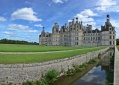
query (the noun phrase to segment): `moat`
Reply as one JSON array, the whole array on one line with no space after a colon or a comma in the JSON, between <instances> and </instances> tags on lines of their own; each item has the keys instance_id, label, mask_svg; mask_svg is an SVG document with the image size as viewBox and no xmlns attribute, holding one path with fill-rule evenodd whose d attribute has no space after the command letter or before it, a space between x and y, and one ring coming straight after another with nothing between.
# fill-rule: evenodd
<instances>
[{"instance_id":1,"label":"moat","mask_svg":"<svg viewBox=\"0 0 119 85\"><path fill-rule=\"evenodd\" d=\"M109 71L110 67L110 60L113 55L114 51L113 50L109 50L111 51L108 51L105 55L97 64L89 65L84 71L80 72L78 72L70 76L64 76L60 78L56 81L54 85L106 85L106 82L108 78L108 75L107 75Z\"/></svg>"}]
</instances>

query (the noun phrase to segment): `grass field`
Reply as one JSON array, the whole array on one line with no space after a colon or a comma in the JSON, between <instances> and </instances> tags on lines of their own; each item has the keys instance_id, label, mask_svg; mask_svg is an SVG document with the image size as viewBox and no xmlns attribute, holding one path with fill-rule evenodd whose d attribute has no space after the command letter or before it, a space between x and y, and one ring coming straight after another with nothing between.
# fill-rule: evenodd
<instances>
[{"instance_id":1,"label":"grass field","mask_svg":"<svg viewBox=\"0 0 119 85\"><path fill-rule=\"evenodd\" d=\"M11 44L0 44L0 52L41 52L54 51L68 50L81 49L86 48L88 47L70 47L56 46L46 46L32 45L25 45ZM89 46L88 48L90 48Z\"/></svg>"},{"instance_id":2,"label":"grass field","mask_svg":"<svg viewBox=\"0 0 119 85\"><path fill-rule=\"evenodd\" d=\"M23 63L27 63L42 62L51 60L64 58L69 57L71 57L77 55L86 53L102 49L102 48L106 48L104 47L94 47L92 48L87 48L76 50L69 52L55 52L40 54L0 54L0 64L8 64Z\"/></svg>"}]
</instances>

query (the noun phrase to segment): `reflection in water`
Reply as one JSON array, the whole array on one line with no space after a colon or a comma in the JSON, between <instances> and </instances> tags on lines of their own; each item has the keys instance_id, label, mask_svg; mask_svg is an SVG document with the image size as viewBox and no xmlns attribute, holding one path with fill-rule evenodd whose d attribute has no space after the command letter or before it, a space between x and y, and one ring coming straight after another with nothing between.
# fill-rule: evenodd
<instances>
[{"instance_id":1,"label":"reflection in water","mask_svg":"<svg viewBox=\"0 0 119 85\"><path fill-rule=\"evenodd\" d=\"M99 67L95 67L86 74L81 78L77 80L73 83L69 84L72 85L105 85L105 81L106 77L105 72L104 70L101 70L101 66L97 66Z\"/></svg>"},{"instance_id":2,"label":"reflection in water","mask_svg":"<svg viewBox=\"0 0 119 85\"><path fill-rule=\"evenodd\" d=\"M88 68L84 71L79 73L77 73L71 76L65 77L60 78L54 85L105 85L106 79L106 73L109 69L110 62L110 58L111 58L114 52L115 51L111 50L110 51L105 54L105 55L101 60L95 67L93 66L86 67Z\"/></svg>"}]
</instances>

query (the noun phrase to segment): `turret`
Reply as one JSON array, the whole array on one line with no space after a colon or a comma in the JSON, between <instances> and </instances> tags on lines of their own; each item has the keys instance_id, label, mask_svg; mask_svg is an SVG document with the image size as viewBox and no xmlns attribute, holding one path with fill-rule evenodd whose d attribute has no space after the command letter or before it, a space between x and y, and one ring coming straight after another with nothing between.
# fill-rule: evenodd
<instances>
[{"instance_id":1,"label":"turret","mask_svg":"<svg viewBox=\"0 0 119 85\"><path fill-rule=\"evenodd\" d=\"M54 23L54 25L52 29L52 33L58 33L59 31L59 25L56 23Z\"/></svg>"},{"instance_id":2,"label":"turret","mask_svg":"<svg viewBox=\"0 0 119 85\"><path fill-rule=\"evenodd\" d=\"M76 23L78 23L78 17L76 17Z\"/></svg>"},{"instance_id":3,"label":"turret","mask_svg":"<svg viewBox=\"0 0 119 85\"><path fill-rule=\"evenodd\" d=\"M74 19L72 19L72 25L74 25Z\"/></svg>"},{"instance_id":4,"label":"turret","mask_svg":"<svg viewBox=\"0 0 119 85\"><path fill-rule=\"evenodd\" d=\"M41 33L41 36L44 37L45 37L45 31L43 26L43 29Z\"/></svg>"},{"instance_id":5,"label":"turret","mask_svg":"<svg viewBox=\"0 0 119 85\"><path fill-rule=\"evenodd\" d=\"M82 20L80 24L80 29L84 28L83 27Z\"/></svg>"}]
</instances>

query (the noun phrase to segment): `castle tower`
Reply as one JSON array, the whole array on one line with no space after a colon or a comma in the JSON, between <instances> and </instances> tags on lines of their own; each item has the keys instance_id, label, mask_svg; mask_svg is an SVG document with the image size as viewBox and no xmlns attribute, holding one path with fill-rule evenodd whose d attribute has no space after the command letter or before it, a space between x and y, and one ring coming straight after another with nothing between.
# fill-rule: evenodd
<instances>
[{"instance_id":1,"label":"castle tower","mask_svg":"<svg viewBox=\"0 0 119 85\"><path fill-rule=\"evenodd\" d=\"M104 26L101 26L102 36L101 34L102 38L102 42L101 40L102 45L115 46L115 38L116 36L115 31L115 27L113 27L110 21L110 15L108 13L106 16L106 21Z\"/></svg>"},{"instance_id":2,"label":"castle tower","mask_svg":"<svg viewBox=\"0 0 119 85\"><path fill-rule=\"evenodd\" d=\"M52 29L52 34L51 39L52 45L57 46L55 45L60 45L60 41L59 43L60 39L59 41L60 37L59 30L59 25L56 23L54 23L54 25Z\"/></svg>"},{"instance_id":3,"label":"castle tower","mask_svg":"<svg viewBox=\"0 0 119 85\"><path fill-rule=\"evenodd\" d=\"M41 33L41 35L39 35L39 45L47 45L46 32L45 34L44 26L43 29Z\"/></svg>"}]
</instances>

